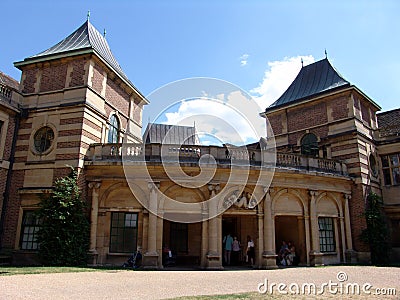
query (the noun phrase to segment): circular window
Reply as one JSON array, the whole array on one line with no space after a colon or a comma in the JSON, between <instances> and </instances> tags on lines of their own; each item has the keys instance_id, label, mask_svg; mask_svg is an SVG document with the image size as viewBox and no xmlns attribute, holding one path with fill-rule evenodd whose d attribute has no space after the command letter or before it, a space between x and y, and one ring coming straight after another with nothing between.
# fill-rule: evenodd
<instances>
[{"instance_id":1,"label":"circular window","mask_svg":"<svg viewBox=\"0 0 400 300\"><path fill-rule=\"evenodd\" d=\"M377 177L378 172L377 167L377 163L375 158L373 154L370 154L369 158L370 168L373 176L376 177Z\"/></svg>"},{"instance_id":2,"label":"circular window","mask_svg":"<svg viewBox=\"0 0 400 300\"><path fill-rule=\"evenodd\" d=\"M34 147L37 152L42 153L43 153L49 149L54 139L54 133L52 129L50 127L46 126L47 127L43 127L38 130L37 131L34 136Z\"/></svg>"}]
</instances>

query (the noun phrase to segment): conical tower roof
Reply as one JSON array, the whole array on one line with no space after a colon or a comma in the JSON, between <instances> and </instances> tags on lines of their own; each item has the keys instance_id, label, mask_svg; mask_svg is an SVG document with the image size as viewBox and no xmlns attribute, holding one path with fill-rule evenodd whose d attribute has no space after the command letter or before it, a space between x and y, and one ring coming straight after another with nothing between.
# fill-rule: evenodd
<instances>
[{"instance_id":1,"label":"conical tower roof","mask_svg":"<svg viewBox=\"0 0 400 300\"><path fill-rule=\"evenodd\" d=\"M311 98L338 89L346 88L350 86L350 82L343 78L330 63L328 59L326 58L303 67L302 68L297 76L285 92L272 104L265 110L268 111L276 108L297 102Z\"/></svg>"},{"instance_id":2,"label":"conical tower roof","mask_svg":"<svg viewBox=\"0 0 400 300\"><path fill-rule=\"evenodd\" d=\"M125 74L112 52L104 36L87 20L77 29L67 37L58 43L44 51L32 56L26 58L22 61L14 63L15 67L19 67L33 63L66 57L89 53L94 53L99 57L116 73L129 85L136 90L137 90Z\"/></svg>"}]
</instances>

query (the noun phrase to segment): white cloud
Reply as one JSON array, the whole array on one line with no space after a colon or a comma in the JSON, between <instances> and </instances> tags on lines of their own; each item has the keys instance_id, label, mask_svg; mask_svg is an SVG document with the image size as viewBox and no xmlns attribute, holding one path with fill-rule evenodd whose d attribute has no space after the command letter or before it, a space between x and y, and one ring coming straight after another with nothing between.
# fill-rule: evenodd
<instances>
[{"instance_id":1,"label":"white cloud","mask_svg":"<svg viewBox=\"0 0 400 300\"><path fill-rule=\"evenodd\" d=\"M168 124L191 126L195 123L198 135L202 144L218 144L229 143L238 145L258 141L260 132L263 136L266 129L260 128L264 123L262 119L258 117L259 108L251 110L251 114L255 116L256 120L254 125L254 120L246 110L250 110L252 101L239 92L233 92L226 96L227 101L222 102L214 99L220 98L221 95L207 98L182 101L177 111L165 114L166 119L165 123Z\"/></svg>"},{"instance_id":2,"label":"white cloud","mask_svg":"<svg viewBox=\"0 0 400 300\"><path fill-rule=\"evenodd\" d=\"M303 64L307 65L315 61L312 55L306 56L286 57L280 61L276 61L268 62L268 66L264 74L264 77L261 83L250 91L256 101L263 110L279 98L294 80L301 68L301 61L303 58Z\"/></svg>"},{"instance_id":3,"label":"white cloud","mask_svg":"<svg viewBox=\"0 0 400 300\"><path fill-rule=\"evenodd\" d=\"M247 65L249 56L248 54L243 54L240 58L240 64L242 67Z\"/></svg>"}]
</instances>

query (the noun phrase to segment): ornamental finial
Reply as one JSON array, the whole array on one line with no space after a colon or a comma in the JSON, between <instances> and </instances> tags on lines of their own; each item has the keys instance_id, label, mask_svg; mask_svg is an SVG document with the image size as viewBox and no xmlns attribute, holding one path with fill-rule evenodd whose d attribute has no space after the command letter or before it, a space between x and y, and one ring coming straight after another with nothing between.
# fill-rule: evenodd
<instances>
[{"instance_id":1,"label":"ornamental finial","mask_svg":"<svg viewBox=\"0 0 400 300\"><path fill-rule=\"evenodd\" d=\"M90 10L88 10L87 15L87 21L89 21L90 17Z\"/></svg>"}]
</instances>

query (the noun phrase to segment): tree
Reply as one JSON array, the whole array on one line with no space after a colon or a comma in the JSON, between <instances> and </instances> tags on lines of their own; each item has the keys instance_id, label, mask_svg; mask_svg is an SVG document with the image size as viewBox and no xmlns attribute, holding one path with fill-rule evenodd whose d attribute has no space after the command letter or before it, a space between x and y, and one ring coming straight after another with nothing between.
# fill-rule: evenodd
<instances>
[{"instance_id":1,"label":"tree","mask_svg":"<svg viewBox=\"0 0 400 300\"><path fill-rule=\"evenodd\" d=\"M371 262L375 265L386 264L389 262L390 252L391 248L388 241L389 232L386 220L383 213L383 202L382 197L376 194L371 192L367 198L367 207L364 215L366 219L367 228L362 231L361 237L363 241L369 244L371 253Z\"/></svg>"},{"instance_id":2,"label":"tree","mask_svg":"<svg viewBox=\"0 0 400 300\"><path fill-rule=\"evenodd\" d=\"M85 213L86 205L82 199L80 190L77 184L77 171L71 167L71 172L68 176L56 179L53 193L43 194L39 205L38 216L42 221L42 224L38 234L39 250L39 257L45 265L72 266L87 265L87 253L89 246L89 222Z\"/></svg>"}]
</instances>

